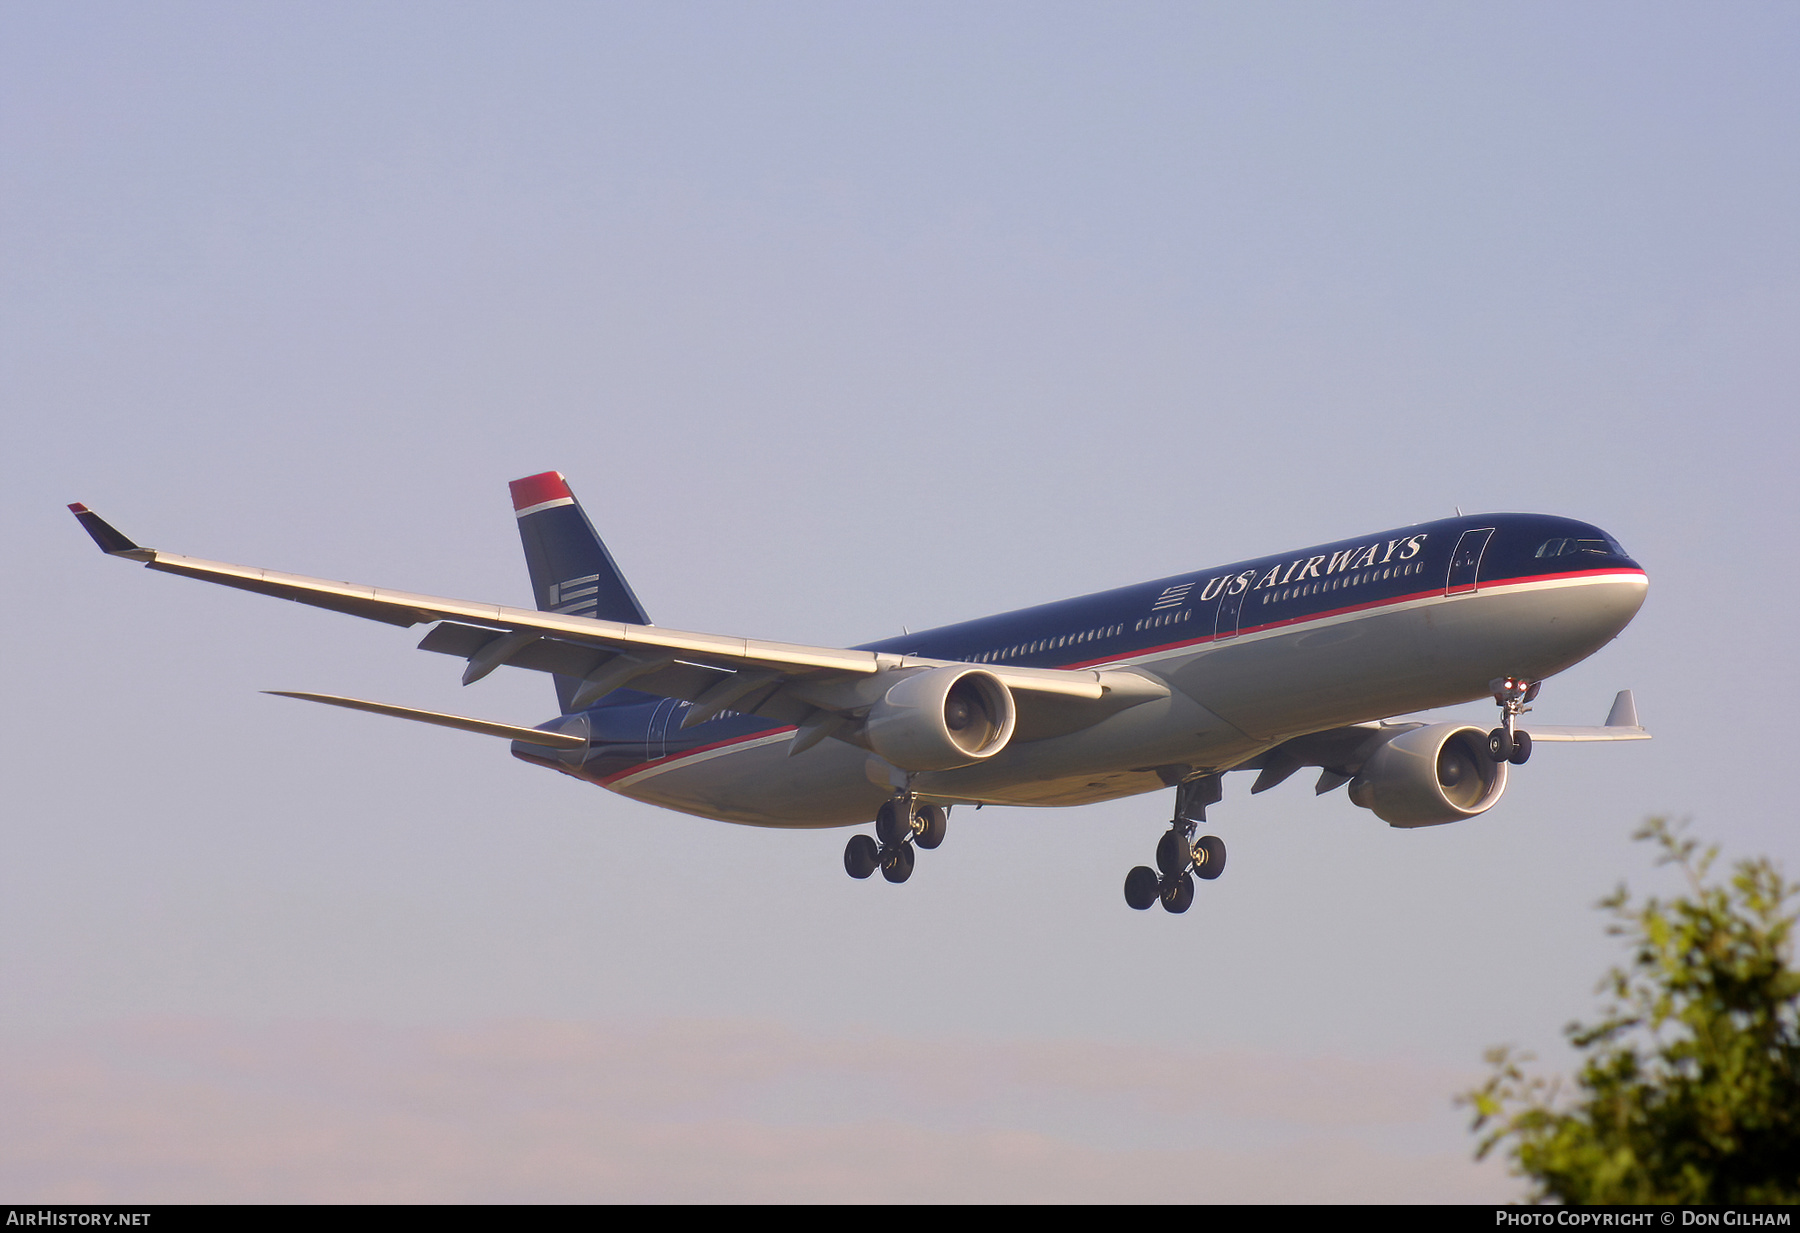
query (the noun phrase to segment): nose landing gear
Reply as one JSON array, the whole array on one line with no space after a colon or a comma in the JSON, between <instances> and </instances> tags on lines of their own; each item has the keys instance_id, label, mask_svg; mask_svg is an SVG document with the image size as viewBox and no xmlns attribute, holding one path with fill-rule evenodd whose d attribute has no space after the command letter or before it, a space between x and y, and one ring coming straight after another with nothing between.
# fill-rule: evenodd
<instances>
[{"instance_id":1,"label":"nose landing gear","mask_svg":"<svg viewBox=\"0 0 1800 1233\"><path fill-rule=\"evenodd\" d=\"M1222 785L1218 775L1204 775L1178 783L1175 812L1170 828L1159 840L1156 852L1156 871L1141 865L1129 871L1124 888L1127 905L1135 910L1146 910L1159 899L1166 911L1179 914L1191 907L1195 890L1194 878L1213 880L1223 872L1226 858L1225 843L1215 835L1195 836L1199 823L1205 822L1205 806L1222 799Z\"/></svg>"},{"instance_id":2,"label":"nose landing gear","mask_svg":"<svg viewBox=\"0 0 1800 1233\"><path fill-rule=\"evenodd\" d=\"M947 828L947 814L943 807L933 804L921 804L908 792L884 803L877 815L875 838L863 833L852 836L846 847L844 861L846 871L853 879L868 879L879 867L884 878L891 883L905 883L913 871L917 848L935 849L943 842Z\"/></svg>"},{"instance_id":3,"label":"nose landing gear","mask_svg":"<svg viewBox=\"0 0 1800 1233\"><path fill-rule=\"evenodd\" d=\"M1502 709L1502 725L1491 732L1488 738L1489 757L1496 763L1508 762L1522 766L1530 757L1532 746L1531 734L1517 728L1518 717L1530 710L1529 704L1538 694L1541 683L1509 676L1491 681L1490 685L1495 701Z\"/></svg>"}]
</instances>

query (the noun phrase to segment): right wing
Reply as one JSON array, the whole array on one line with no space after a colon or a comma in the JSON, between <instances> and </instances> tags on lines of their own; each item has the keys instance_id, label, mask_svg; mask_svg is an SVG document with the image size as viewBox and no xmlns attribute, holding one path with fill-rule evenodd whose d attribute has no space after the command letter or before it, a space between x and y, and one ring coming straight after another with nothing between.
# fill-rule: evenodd
<instances>
[{"instance_id":1,"label":"right wing","mask_svg":"<svg viewBox=\"0 0 1800 1233\"><path fill-rule=\"evenodd\" d=\"M861 650L809 646L678 630L397 591L182 556L139 546L79 503L69 507L102 551L158 570L404 627L441 621L419 645L424 649L466 657L465 685L504 664L556 673L584 681L575 698L578 707L624 686L692 702L684 727L732 709L835 735L886 692L896 671L942 666L948 661ZM1020 711L1021 740L1089 726L1124 708L1169 695L1166 683L1136 671L1064 670L981 664L1014 692Z\"/></svg>"}]
</instances>

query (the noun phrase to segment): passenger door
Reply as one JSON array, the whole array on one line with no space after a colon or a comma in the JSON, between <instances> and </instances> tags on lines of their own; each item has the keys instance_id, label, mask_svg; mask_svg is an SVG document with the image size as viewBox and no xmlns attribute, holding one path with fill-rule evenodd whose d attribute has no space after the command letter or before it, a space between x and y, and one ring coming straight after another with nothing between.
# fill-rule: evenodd
<instances>
[{"instance_id":1,"label":"passenger door","mask_svg":"<svg viewBox=\"0 0 1800 1233\"><path fill-rule=\"evenodd\" d=\"M1447 576L1446 595L1474 592L1478 586L1479 566L1486 547L1494 532L1494 528L1469 529L1462 534L1452 555Z\"/></svg>"},{"instance_id":2,"label":"passenger door","mask_svg":"<svg viewBox=\"0 0 1800 1233\"><path fill-rule=\"evenodd\" d=\"M1215 624L1215 640L1223 640L1233 637L1238 633L1242 607L1249 590L1257 575L1257 570L1248 570L1235 577L1226 587L1221 597ZM1242 583L1242 588L1233 593L1233 588Z\"/></svg>"}]
</instances>

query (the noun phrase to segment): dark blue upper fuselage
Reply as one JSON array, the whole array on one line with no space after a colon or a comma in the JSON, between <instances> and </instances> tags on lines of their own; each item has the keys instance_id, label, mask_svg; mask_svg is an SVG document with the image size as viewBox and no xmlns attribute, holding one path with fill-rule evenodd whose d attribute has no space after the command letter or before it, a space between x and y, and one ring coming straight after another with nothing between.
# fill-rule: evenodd
<instances>
[{"instance_id":1,"label":"dark blue upper fuselage","mask_svg":"<svg viewBox=\"0 0 1800 1233\"><path fill-rule=\"evenodd\" d=\"M1602 569L1639 569L1615 540L1593 525L1546 515L1503 514L1448 519L1199 571L866 644L858 648L944 659L1007 663L1033 667L1063 667L1124 659L1170 643L1201 641L1446 590L1451 586L1451 558L1466 533L1493 530L1465 571L1467 586Z\"/></svg>"}]
</instances>

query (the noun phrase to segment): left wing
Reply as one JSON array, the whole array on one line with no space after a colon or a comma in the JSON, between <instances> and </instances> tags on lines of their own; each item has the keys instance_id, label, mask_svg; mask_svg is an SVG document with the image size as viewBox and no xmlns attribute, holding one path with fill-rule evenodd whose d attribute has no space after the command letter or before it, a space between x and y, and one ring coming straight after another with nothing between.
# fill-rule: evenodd
<instances>
[{"instance_id":1,"label":"left wing","mask_svg":"<svg viewBox=\"0 0 1800 1233\"><path fill-rule=\"evenodd\" d=\"M869 651L809 646L685 631L382 589L188 557L139 546L84 506L76 503L70 509L102 550L158 570L401 626L442 621L420 644L421 648L466 657L465 685L506 663L582 679L577 708L623 686L693 702L683 726L699 723L729 708L830 734L882 697L896 672L942 666L949 661ZM1127 707L1169 695L1162 680L1137 671L1065 670L982 664L980 670L1000 679L1018 698L1021 738L1083 728Z\"/></svg>"},{"instance_id":2,"label":"left wing","mask_svg":"<svg viewBox=\"0 0 1800 1233\"><path fill-rule=\"evenodd\" d=\"M1533 740L1539 742L1581 742L1639 740L1651 739L1651 735L1639 724L1633 692L1628 689L1618 693L1603 725L1597 727L1525 725Z\"/></svg>"},{"instance_id":3,"label":"left wing","mask_svg":"<svg viewBox=\"0 0 1800 1233\"><path fill-rule=\"evenodd\" d=\"M1250 791L1254 794L1270 789L1304 767L1318 767L1321 773L1314 790L1320 795L1352 780L1376 749L1397 735L1425 725L1421 720L1350 725L1291 738L1237 765L1233 770L1255 770L1260 772ZM1554 726L1521 724L1535 742L1602 742L1652 739L1639 723L1632 690L1619 691L1603 726Z\"/></svg>"}]
</instances>

